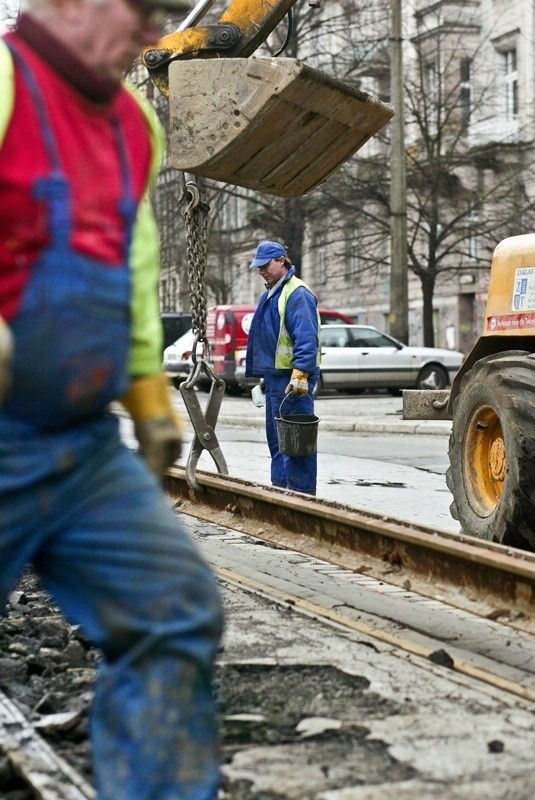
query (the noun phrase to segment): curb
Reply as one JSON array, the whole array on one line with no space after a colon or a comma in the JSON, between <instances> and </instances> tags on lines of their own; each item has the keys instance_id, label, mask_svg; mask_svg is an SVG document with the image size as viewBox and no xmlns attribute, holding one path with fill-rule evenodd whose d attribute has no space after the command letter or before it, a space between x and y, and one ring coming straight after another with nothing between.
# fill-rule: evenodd
<instances>
[{"instance_id":1,"label":"curb","mask_svg":"<svg viewBox=\"0 0 535 800\"><path fill-rule=\"evenodd\" d=\"M403 420L388 422L366 420L345 422L330 418L320 418L320 430L344 432L381 433L439 435L449 435L451 431L451 421L415 421ZM264 417L249 417L222 415L218 419L218 423L243 428L264 428Z\"/></svg>"}]
</instances>

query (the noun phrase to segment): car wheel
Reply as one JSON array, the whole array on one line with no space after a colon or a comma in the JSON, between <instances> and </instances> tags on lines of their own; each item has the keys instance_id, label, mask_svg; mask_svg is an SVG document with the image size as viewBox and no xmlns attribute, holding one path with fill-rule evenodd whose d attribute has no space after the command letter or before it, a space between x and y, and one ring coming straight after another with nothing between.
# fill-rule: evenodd
<instances>
[{"instance_id":1,"label":"car wheel","mask_svg":"<svg viewBox=\"0 0 535 800\"><path fill-rule=\"evenodd\" d=\"M240 396L243 394L243 390L241 386L237 382L233 381L228 381L226 387L226 391L229 396Z\"/></svg>"},{"instance_id":2,"label":"car wheel","mask_svg":"<svg viewBox=\"0 0 535 800\"><path fill-rule=\"evenodd\" d=\"M444 368L437 364L428 364L421 369L416 382L416 389L426 389L443 390L448 386L449 382L448 374Z\"/></svg>"},{"instance_id":3,"label":"car wheel","mask_svg":"<svg viewBox=\"0 0 535 800\"><path fill-rule=\"evenodd\" d=\"M318 396L323 390L323 381L320 373L317 380L313 390L312 394L314 398Z\"/></svg>"}]
</instances>

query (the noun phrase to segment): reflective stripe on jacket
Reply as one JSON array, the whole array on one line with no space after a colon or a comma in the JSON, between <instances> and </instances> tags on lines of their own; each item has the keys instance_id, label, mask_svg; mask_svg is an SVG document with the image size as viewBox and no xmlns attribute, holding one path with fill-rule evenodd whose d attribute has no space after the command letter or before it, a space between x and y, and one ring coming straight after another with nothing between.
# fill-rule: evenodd
<instances>
[{"instance_id":1,"label":"reflective stripe on jacket","mask_svg":"<svg viewBox=\"0 0 535 800\"><path fill-rule=\"evenodd\" d=\"M279 310L279 303L282 293L295 276L295 267L292 266L283 280L272 293L265 291L261 296L250 327L247 346L246 376L263 376L268 373L287 374L294 368L310 373L317 371L319 344L319 328L317 302L315 295L303 282L296 278L293 287L282 301L283 307L282 319ZM281 368L275 365L277 348L281 329L281 321L285 325L286 335L290 337L293 349L289 367Z\"/></svg>"},{"instance_id":2,"label":"reflective stripe on jacket","mask_svg":"<svg viewBox=\"0 0 535 800\"><path fill-rule=\"evenodd\" d=\"M287 330L285 322L286 318L286 309L288 298L298 287L302 286L309 291L311 291L307 285L299 278L292 274L290 279L284 283L278 302L278 310L280 318L280 326L275 355L275 369L293 369L293 341ZM318 346L316 358L316 366L320 365L320 349ZM318 324L318 331L320 322L319 312L317 312Z\"/></svg>"}]
</instances>

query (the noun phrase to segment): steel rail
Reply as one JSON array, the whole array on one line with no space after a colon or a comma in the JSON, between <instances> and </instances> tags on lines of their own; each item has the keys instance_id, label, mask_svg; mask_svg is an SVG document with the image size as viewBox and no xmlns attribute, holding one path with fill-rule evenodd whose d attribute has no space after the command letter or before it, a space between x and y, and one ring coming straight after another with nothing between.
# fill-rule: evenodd
<instances>
[{"instance_id":1,"label":"steel rail","mask_svg":"<svg viewBox=\"0 0 535 800\"><path fill-rule=\"evenodd\" d=\"M4 752L21 777L39 800L95 800L96 794L94 790L76 770L72 767L40 736L15 703L0 691L0 751Z\"/></svg>"},{"instance_id":2,"label":"steel rail","mask_svg":"<svg viewBox=\"0 0 535 800\"><path fill-rule=\"evenodd\" d=\"M533 618L535 607L535 554L486 541L408 523L335 503L244 481L240 479L200 471L196 473L200 491L188 487L183 467L171 467L164 481L166 491L186 512L201 517L206 509L230 512L233 520L232 526L239 523L240 529L265 538L270 535L257 532L259 524L284 534L293 548L299 550L301 537L308 537L338 552L353 553L405 570L431 586L443 583L465 597L476 593L479 599Z\"/></svg>"},{"instance_id":3,"label":"steel rail","mask_svg":"<svg viewBox=\"0 0 535 800\"><path fill-rule=\"evenodd\" d=\"M289 594L286 589L282 593L273 587L242 574L222 567L214 567L214 571L223 582L242 589L285 607L291 606L293 612L302 614L339 629L346 630L370 637L419 658L430 661L433 650L414 641L400 633L394 633L351 617L340 610L326 607L299 596ZM455 658L445 669L491 686L500 691L511 694L535 704L535 688L517 681L505 678L489 670L462 659Z\"/></svg>"}]
</instances>

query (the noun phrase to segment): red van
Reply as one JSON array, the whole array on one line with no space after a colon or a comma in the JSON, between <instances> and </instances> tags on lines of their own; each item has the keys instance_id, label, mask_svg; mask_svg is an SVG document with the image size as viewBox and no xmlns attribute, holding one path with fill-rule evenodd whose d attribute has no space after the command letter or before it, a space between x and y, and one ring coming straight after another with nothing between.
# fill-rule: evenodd
<instances>
[{"instance_id":1,"label":"red van","mask_svg":"<svg viewBox=\"0 0 535 800\"><path fill-rule=\"evenodd\" d=\"M206 333L209 344L209 359L215 373L225 380L229 394L240 394L244 388L242 382L237 380L235 375L237 363L243 358L243 351L247 344L248 335L252 319L256 306L252 305L221 305L208 308L207 312ZM338 323L353 324L354 320L350 317L335 310L319 308L321 324Z\"/></svg>"}]
</instances>

